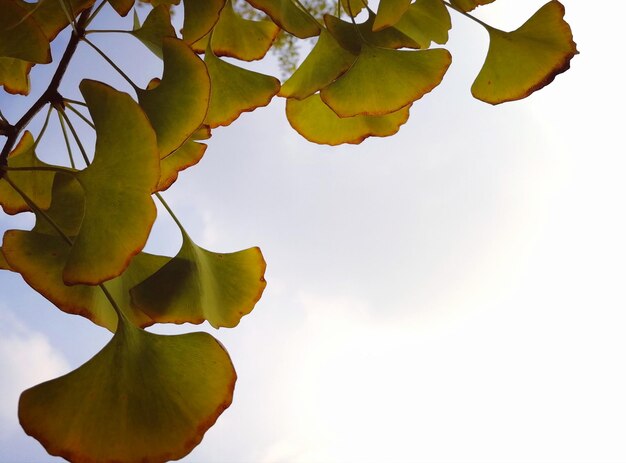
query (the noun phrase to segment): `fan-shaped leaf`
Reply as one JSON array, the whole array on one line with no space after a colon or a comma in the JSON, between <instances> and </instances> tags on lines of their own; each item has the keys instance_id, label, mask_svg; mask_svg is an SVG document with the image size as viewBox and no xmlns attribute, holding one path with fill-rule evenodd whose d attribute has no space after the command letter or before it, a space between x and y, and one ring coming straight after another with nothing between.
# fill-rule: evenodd
<instances>
[{"instance_id":1,"label":"fan-shaped leaf","mask_svg":"<svg viewBox=\"0 0 626 463\"><path fill-rule=\"evenodd\" d=\"M496 0L450 0L452 5L462 11L466 12L471 11L477 7L491 3Z\"/></svg>"},{"instance_id":2,"label":"fan-shaped leaf","mask_svg":"<svg viewBox=\"0 0 626 463\"><path fill-rule=\"evenodd\" d=\"M428 93L440 83L451 62L451 57L448 51L443 49L436 49L420 51L408 51L385 49L364 45L356 62L345 74L327 87L321 90L321 98L339 117L349 117L359 115L382 115L397 111ZM386 72L379 72L382 68Z\"/></svg>"},{"instance_id":3,"label":"fan-shaped leaf","mask_svg":"<svg viewBox=\"0 0 626 463\"><path fill-rule=\"evenodd\" d=\"M263 11L278 25L283 29L301 39L312 37L320 34L320 26L312 17L298 6L294 0L246 0L249 4L258 9Z\"/></svg>"},{"instance_id":4,"label":"fan-shaped leaf","mask_svg":"<svg viewBox=\"0 0 626 463\"><path fill-rule=\"evenodd\" d=\"M139 40L151 51L156 55L161 58L163 57L163 39L166 37L176 37L176 33L171 23L171 19L168 6L161 5L154 8L149 14L142 25L130 32Z\"/></svg>"},{"instance_id":5,"label":"fan-shaped leaf","mask_svg":"<svg viewBox=\"0 0 626 463\"><path fill-rule=\"evenodd\" d=\"M183 0L184 8L184 20L182 32L183 39L187 44L192 44L207 35L213 28L218 20L221 11L225 4L226 0Z\"/></svg>"},{"instance_id":6,"label":"fan-shaped leaf","mask_svg":"<svg viewBox=\"0 0 626 463\"><path fill-rule=\"evenodd\" d=\"M320 36L316 44L304 61L295 72L282 86L279 93L280 96L301 99L308 97L331 83L348 69L356 61L356 56L339 45L333 37L326 29L322 29Z\"/></svg>"},{"instance_id":7,"label":"fan-shaped leaf","mask_svg":"<svg viewBox=\"0 0 626 463\"><path fill-rule=\"evenodd\" d=\"M377 15L372 28L374 31L378 31L387 27L392 26L397 23L409 7L411 0L381 0L377 11Z\"/></svg>"},{"instance_id":8,"label":"fan-shaped leaf","mask_svg":"<svg viewBox=\"0 0 626 463\"><path fill-rule=\"evenodd\" d=\"M195 131L202 123L207 113L210 91L210 82L207 69L202 60L183 41L173 38L164 38L163 43L163 51L164 71L162 81L154 88L147 90L138 90L139 103L146 113L156 132L159 152L159 156L163 158L181 146Z\"/></svg>"},{"instance_id":9,"label":"fan-shaped leaf","mask_svg":"<svg viewBox=\"0 0 626 463\"><path fill-rule=\"evenodd\" d=\"M431 41L441 44L445 44L448 40L448 32L451 28L451 20L450 15L442 0L416 0L408 9L399 21L395 24L395 28L414 40L420 45L420 48L429 48Z\"/></svg>"},{"instance_id":10,"label":"fan-shaped leaf","mask_svg":"<svg viewBox=\"0 0 626 463\"><path fill-rule=\"evenodd\" d=\"M50 205L52 184L55 173L50 171L28 170L26 171L11 171L5 174L42 209L47 209ZM50 167L49 165L39 160L35 153L35 146L32 134L26 131L17 145L8 156L8 167ZM24 200L6 181L0 180L0 204L6 214L15 214L32 210Z\"/></svg>"},{"instance_id":11,"label":"fan-shaped leaf","mask_svg":"<svg viewBox=\"0 0 626 463\"><path fill-rule=\"evenodd\" d=\"M12 94L16 94L27 95L30 91L29 73L34 64L26 61L14 58L0 57L0 86L3 86L5 91Z\"/></svg>"},{"instance_id":12,"label":"fan-shaped leaf","mask_svg":"<svg viewBox=\"0 0 626 463\"><path fill-rule=\"evenodd\" d=\"M244 19L234 11L231 0L229 0L223 10L211 36L211 48L216 56L227 56L246 61L251 61L263 58L271 46L280 29L275 23L266 20L256 21Z\"/></svg>"},{"instance_id":13,"label":"fan-shaped leaf","mask_svg":"<svg viewBox=\"0 0 626 463\"><path fill-rule=\"evenodd\" d=\"M512 32L505 32L489 27L490 44L488 53L484 64L472 87L472 94L478 99L493 104L522 99L553 81L556 75L569 69L571 59L578 53L568 23L564 21L564 6L555 0L543 6L520 28Z\"/></svg>"},{"instance_id":14,"label":"fan-shaped leaf","mask_svg":"<svg viewBox=\"0 0 626 463\"><path fill-rule=\"evenodd\" d=\"M206 151L207 145L189 140L179 148L161 160L161 176L157 187L157 191L163 191L170 187L176 181L179 172L198 163Z\"/></svg>"},{"instance_id":15,"label":"fan-shaped leaf","mask_svg":"<svg viewBox=\"0 0 626 463\"><path fill-rule=\"evenodd\" d=\"M155 133L141 108L126 94L117 91L99 82L85 80L79 85L96 128L96 150L93 162L87 169L75 174L85 192L87 206L80 230L75 240L63 273L65 284L97 284L121 274L133 256L143 248L156 215L156 209L151 197L159 178L159 161Z\"/></svg>"},{"instance_id":16,"label":"fan-shaped leaf","mask_svg":"<svg viewBox=\"0 0 626 463\"><path fill-rule=\"evenodd\" d=\"M6 270L13 271L11 267L9 265L4 256L4 254L2 249L0 246L0 270Z\"/></svg>"},{"instance_id":17,"label":"fan-shaped leaf","mask_svg":"<svg viewBox=\"0 0 626 463\"><path fill-rule=\"evenodd\" d=\"M94 4L94 0L40 0L35 3L20 2L20 4L31 12L33 17L49 41L52 41L58 34L62 30L69 25L69 20L64 8L63 4L76 15L80 14L83 11Z\"/></svg>"},{"instance_id":18,"label":"fan-shaped leaf","mask_svg":"<svg viewBox=\"0 0 626 463\"><path fill-rule=\"evenodd\" d=\"M133 327L127 323L120 323L120 327L109 343L87 363L66 375L26 390L21 396L19 404L19 419L26 433L38 439L50 454L60 456L75 462L154 463L178 459L190 452L200 441L204 433L231 403L236 374L228 355L220 343L207 333L194 333L175 336L156 335Z\"/></svg>"},{"instance_id":19,"label":"fan-shaped leaf","mask_svg":"<svg viewBox=\"0 0 626 463\"><path fill-rule=\"evenodd\" d=\"M219 59L208 50L205 54L205 62L209 73L211 84L211 93L208 112L204 122L212 127L225 126L233 122L241 113L254 110L258 107L266 106L278 92L280 88L280 82L276 78L241 68Z\"/></svg>"},{"instance_id":20,"label":"fan-shaped leaf","mask_svg":"<svg viewBox=\"0 0 626 463\"><path fill-rule=\"evenodd\" d=\"M28 9L21 6L14 0L0 0L0 45L0 57L5 57L16 58L35 63L47 63L51 62L51 54L48 39L33 17L29 13Z\"/></svg>"},{"instance_id":21,"label":"fan-shaped leaf","mask_svg":"<svg viewBox=\"0 0 626 463\"><path fill-rule=\"evenodd\" d=\"M320 98L318 93L303 100L288 99L286 107L287 118L294 129L309 141L320 144L337 145L345 143L358 144L366 138L371 136L384 137L395 134L408 119L410 105L395 112L381 116L357 116L345 118L339 118Z\"/></svg>"},{"instance_id":22,"label":"fan-shaped leaf","mask_svg":"<svg viewBox=\"0 0 626 463\"><path fill-rule=\"evenodd\" d=\"M266 265L259 248L252 248L229 254L214 253L203 249L197 245L183 232L183 244L178 254L159 271L131 290L132 301L155 321L163 323L181 323L185 322L200 323L206 319L213 327L235 327L239 322L241 317L251 312L266 286L264 275Z\"/></svg>"}]
</instances>

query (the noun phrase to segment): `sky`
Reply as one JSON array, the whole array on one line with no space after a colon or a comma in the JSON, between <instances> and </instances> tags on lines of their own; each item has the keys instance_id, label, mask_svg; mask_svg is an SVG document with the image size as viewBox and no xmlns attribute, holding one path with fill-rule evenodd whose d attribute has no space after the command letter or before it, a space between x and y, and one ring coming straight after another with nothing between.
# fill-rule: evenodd
<instances>
[{"instance_id":1,"label":"sky","mask_svg":"<svg viewBox=\"0 0 626 463\"><path fill-rule=\"evenodd\" d=\"M238 373L234 402L184 462L283 463L372 462L626 462L626 370L624 366L626 311L626 220L622 209L626 195L623 127L624 65L618 52L625 9L621 2L562 0L580 52L569 71L526 100L493 107L472 99L469 89L486 53L487 33L457 14L448 45L454 61L441 86L413 105L409 122L393 138L369 139L359 146L326 147L310 144L289 127L281 98L213 133L203 160L164 194L197 244L222 253L259 245L267 261L267 289L253 312L236 329L213 330L209 325L160 327L154 331L169 333L207 330L227 347ZM59 462L21 431L15 414L20 391L78 367L104 346L111 335L87 321L61 313L13 274L0 273L0 463ZM128 67L131 77L141 84L160 73L158 63L139 46L109 35L94 38L117 62L131 64L143 56L141 67ZM500 0L479 10L478 16L498 28L515 29L544 2ZM83 76L121 83L91 50L81 47L64 85L70 91ZM173 255L181 242L175 226L161 210L147 250ZM29 103L22 97L1 97L0 106L7 116L19 115ZM33 218L0 216L0 230L30 227ZM53 127L44 147L51 159L63 149ZM42 89L35 84L50 71L39 65L33 71L34 96ZM271 59L256 68L277 73ZM106 25L111 14L104 10L100 24Z\"/></svg>"}]
</instances>

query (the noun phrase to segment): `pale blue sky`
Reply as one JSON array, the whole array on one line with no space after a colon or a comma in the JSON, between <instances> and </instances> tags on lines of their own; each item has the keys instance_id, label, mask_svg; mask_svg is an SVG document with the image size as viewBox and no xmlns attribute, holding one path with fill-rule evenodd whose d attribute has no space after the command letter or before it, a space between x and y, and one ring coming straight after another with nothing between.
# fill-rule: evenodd
<instances>
[{"instance_id":1,"label":"pale blue sky","mask_svg":"<svg viewBox=\"0 0 626 463\"><path fill-rule=\"evenodd\" d=\"M494 107L473 100L468 90L486 51L486 33L456 14L449 47L454 61L442 85L413 106L409 123L393 138L369 139L360 146L322 147L305 142L286 122L282 99L215 132L202 163L186 172L165 195L198 243L220 252L260 245L268 262L266 292L254 311L236 329L215 331L206 325L163 328L165 332L207 329L228 348L239 375L234 402L185 462L551 462L625 462L623 438L626 432L625 309L626 221L622 212L626 195L623 129L623 63L617 52L625 7L619 2L593 3L581 0L562 0L581 54L572 61L572 69L527 100ZM110 334L84 320L63 314L27 287L18 276L0 273L0 396L0 463L57 461L21 432L15 414L18 394L24 388L78 366L104 346ZM499 0L479 13L496 27L515 28L544 2ZM122 63L140 52L142 67L129 73L141 84L159 73L158 64L139 45L130 48L108 36L96 37ZM86 46L77 55L92 68L76 68L66 83L69 89L84 75L120 81ZM174 254L180 241L173 223L162 213L148 248ZM27 227L31 219L0 216L1 229ZM19 114L23 98L0 98L5 114ZM64 148L51 136L45 144L50 156Z\"/></svg>"}]
</instances>

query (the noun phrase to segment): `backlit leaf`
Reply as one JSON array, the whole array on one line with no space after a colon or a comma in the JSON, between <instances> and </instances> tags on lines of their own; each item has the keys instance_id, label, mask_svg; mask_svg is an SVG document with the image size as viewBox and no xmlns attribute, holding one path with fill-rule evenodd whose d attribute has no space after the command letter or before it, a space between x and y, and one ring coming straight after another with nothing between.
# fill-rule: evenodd
<instances>
[{"instance_id":1,"label":"backlit leaf","mask_svg":"<svg viewBox=\"0 0 626 463\"><path fill-rule=\"evenodd\" d=\"M0 246L0 270L7 270L12 271L12 270L5 258L4 255L2 248Z\"/></svg>"},{"instance_id":2,"label":"backlit leaf","mask_svg":"<svg viewBox=\"0 0 626 463\"><path fill-rule=\"evenodd\" d=\"M448 32L451 28L451 20L450 15L442 0L416 0L408 9L402 17L394 26L398 30L414 40L420 45L420 48L429 48L431 41L440 44L445 44L448 40Z\"/></svg>"},{"instance_id":3,"label":"backlit leaf","mask_svg":"<svg viewBox=\"0 0 626 463\"><path fill-rule=\"evenodd\" d=\"M40 27L32 16L28 14L28 9L20 5L15 0L0 0L0 57L7 57L16 58L35 63L47 63L51 62L51 54L48 39Z\"/></svg>"},{"instance_id":4,"label":"backlit leaf","mask_svg":"<svg viewBox=\"0 0 626 463\"><path fill-rule=\"evenodd\" d=\"M148 90L137 90L139 103L147 115L157 135L159 157L164 158L182 145L195 131L202 124L208 110L210 90L210 82L207 69L202 60L183 41L173 38L164 38L163 43L163 57L164 67L163 78L159 84Z\"/></svg>"},{"instance_id":5,"label":"backlit leaf","mask_svg":"<svg viewBox=\"0 0 626 463\"><path fill-rule=\"evenodd\" d=\"M266 265L260 250L256 247L232 253L216 253L205 250L197 245L183 232L183 244L178 254L162 268L138 286L131 290L132 300L139 308L157 322L166 323L181 323L185 322L200 323L207 319L213 327L235 327L239 322L241 317L251 312L266 286L264 275Z\"/></svg>"},{"instance_id":6,"label":"backlit leaf","mask_svg":"<svg viewBox=\"0 0 626 463\"><path fill-rule=\"evenodd\" d=\"M246 0L249 4L258 9L263 11L278 25L286 31L301 39L312 37L320 34L320 27L316 20L298 6L294 0Z\"/></svg>"},{"instance_id":7,"label":"backlit leaf","mask_svg":"<svg viewBox=\"0 0 626 463\"><path fill-rule=\"evenodd\" d=\"M354 17L360 13L367 5L367 0L341 0L341 5L344 11L349 15Z\"/></svg>"},{"instance_id":8,"label":"backlit leaf","mask_svg":"<svg viewBox=\"0 0 626 463\"><path fill-rule=\"evenodd\" d=\"M40 27L46 36L48 41L52 41L59 33L62 30L69 25L69 21L61 0L40 0L35 3L22 2L20 4L32 12L32 16ZM63 0L68 9L77 15L94 4L94 0Z\"/></svg>"},{"instance_id":9,"label":"backlit leaf","mask_svg":"<svg viewBox=\"0 0 626 463\"><path fill-rule=\"evenodd\" d=\"M233 122L241 113L254 110L258 107L266 106L278 92L280 88L280 82L276 78L238 67L218 58L208 50L205 54L205 62L209 73L211 84L211 93L208 112L204 122L212 127L225 126Z\"/></svg>"},{"instance_id":10,"label":"backlit leaf","mask_svg":"<svg viewBox=\"0 0 626 463\"><path fill-rule=\"evenodd\" d=\"M320 144L337 145L345 143L358 144L366 138L371 136L384 137L395 134L408 119L409 115L409 106L392 113L381 116L357 116L345 118L339 118L321 99L318 93L303 100L287 99L286 111L288 120L294 129L309 141Z\"/></svg>"},{"instance_id":11,"label":"backlit leaf","mask_svg":"<svg viewBox=\"0 0 626 463\"><path fill-rule=\"evenodd\" d=\"M244 19L233 10L232 1L228 1L220 16L211 37L211 48L216 56L227 56L246 61L251 61L263 58L271 46L280 29L273 22L265 20L255 21Z\"/></svg>"},{"instance_id":12,"label":"backlit leaf","mask_svg":"<svg viewBox=\"0 0 626 463\"><path fill-rule=\"evenodd\" d=\"M163 57L163 39L166 37L176 37L176 33L171 23L170 11L166 5L161 5L154 8L149 14L142 25L130 32L139 40L151 51L156 55L161 58Z\"/></svg>"},{"instance_id":13,"label":"backlit leaf","mask_svg":"<svg viewBox=\"0 0 626 463\"><path fill-rule=\"evenodd\" d=\"M472 10L479 6L485 5L493 2L496 0L450 0L452 5L461 10L467 12Z\"/></svg>"},{"instance_id":14,"label":"backlit leaf","mask_svg":"<svg viewBox=\"0 0 626 463\"><path fill-rule=\"evenodd\" d=\"M202 143L197 143L192 140L188 140L179 148L161 160L161 174L159 182L156 189L158 191L163 191L170 187L176 181L179 172L198 163L206 150L207 146Z\"/></svg>"},{"instance_id":15,"label":"backlit leaf","mask_svg":"<svg viewBox=\"0 0 626 463\"><path fill-rule=\"evenodd\" d=\"M440 83L451 62L451 56L447 50L437 49L418 51L408 51L385 49L364 45L356 62L345 74L327 87L321 90L321 98L339 117L349 117L357 115L382 115L397 111L428 93Z\"/></svg>"},{"instance_id":16,"label":"backlit leaf","mask_svg":"<svg viewBox=\"0 0 626 463\"><path fill-rule=\"evenodd\" d=\"M136 0L108 0L109 3L117 13L121 16L126 16L133 6Z\"/></svg>"},{"instance_id":17,"label":"backlit leaf","mask_svg":"<svg viewBox=\"0 0 626 463\"><path fill-rule=\"evenodd\" d=\"M126 268L131 258L143 248L156 215L156 209L151 197L159 178L159 160L155 133L143 110L127 95L99 82L85 80L79 85L96 128L97 139L94 159L91 166L75 175L84 189L87 205L80 231L75 240L63 273L65 284L96 284L119 275Z\"/></svg>"},{"instance_id":18,"label":"backlit leaf","mask_svg":"<svg viewBox=\"0 0 626 463\"><path fill-rule=\"evenodd\" d=\"M0 57L0 86L3 86L5 91L12 94L16 94L27 95L30 91L29 73L34 64L26 61L14 58Z\"/></svg>"},{"instance_id":19,"label":"backlit leaf","mask_svg":"<svg viewBox=\"0 0 626 463\"><path fill-rule=\"evenodd\" d=\"M75 462L155 463L179 459L188 453L200 442L204 433L231 403L236 375L228 354L217 340L203 332L173 336L157 335L133 327L127 323L120 323L120 327L107 345L84 365L64 376L38 385L22 393L19 404L19 420L26 433L38 439L50 454L60 456Z\"/></svg>"},{"instance_id":20,"label":"backlit leaf","mask_svg":"<svg viewBox=\"0 0 626 463\"><path fill-rule=\"evenodd\" d=\"M377 31L396 24L409 7L411 0L380 0L379 6L377 12L376 19L373 25L373 30Z\"/></svg>"},{"instance_id":21,"label":"backlit leaf","mask_svg":"<svg viewBox=\"0 0 626 463\"><path fill-rule=\"evenodd\" d=\"M182 32L183 39L186 43L191 44L199 40L210 32L214 27L225 4L226 0L183 0L184 8L184 20Z\"/></svg>"},{"instance_id":22,"label":"backlit leaf","mask_svg":"<svg viewBox=\"0 0 626 463\"><path fill-rule=\"evenodd\" d=\"M333 37L326 29L322 29L320 36L316 44L304 61L295 72L282 86L279 93L280 96L301 99L308 97L331 83L348 69L356 59L356 56L339 45Z\"/></svg>"},{"instance_id":23,"label":"backlit leaf","mask_svg":"<svg viewBox=\"0 0 626 463\"><path fill-rule=\"evenodd\" d=\"M564 21L564 6L557 1L551 1L538 10L524 25L512 32L505 32L492 28L488 28L490 39L489 50L484 64L472 87L472 94L478 99L493 104L522 99L553 81L556 75L569 69L571 59L578 53L568 23Z\"/></svg>"},{"instance_id":24,"label":"backlit leaf","mask_svg":"<svg viewBox=\"0 0 626 463\"><path fill-rule=\"evenodd\" d=\"M41 208L47 209L50 205L52 185L55 173L50 171L28 170L26 171L12 171L5 173L9 178ZM26 131L17 145L8 156L8 167L50 167L49 165L39 160L36 155L34 141L32 134ZM14 214L32 210L24 200L6 181L0 180L0 204L6 214Z\"/></svg>"}]
</instances>

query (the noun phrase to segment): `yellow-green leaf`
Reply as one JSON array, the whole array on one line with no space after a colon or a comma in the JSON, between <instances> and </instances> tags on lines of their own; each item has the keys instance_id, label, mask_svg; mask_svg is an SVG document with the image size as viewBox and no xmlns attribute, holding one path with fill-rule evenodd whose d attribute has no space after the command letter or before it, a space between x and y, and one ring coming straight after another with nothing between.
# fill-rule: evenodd
<instances>
[{"instance_id":1,"label":"yellow-green leaf","mask_svg":"<svg viewBox=\"0 0 626 463\"><path fill-rule=\"evenodd\" d=\"M133 35L138 39L151 51L156 55L161 58L163 57L163 39L166 37L176 37L176 33L171 23L170 11L167 5L161 5L154 8L149 14L141 26L130 32Z\"/></svg>"},{"instance_id":2,"label":"yellow-green leaf","mask_svg":"<svg viewBox=\"0 0 626 463\"><path fill-rule=\"evenodd\" d=\"M48 39L27 8L23 7L14 0L0 0L0 57L7 57L16 58L35 63L47 63L51 62L51 55Z\"/></svg>"},{"instance_id":3,"label":"yellow-green leaf","mask_svg":"<svg viewBox=\"0 0 626 463\"><path fill-rule=\"evenodd\" d=\"M176 181L179 172L198 163L206 150L207 146L202 143L198 143L192 140L188 140L179 148L161 160L161 174L159 182L157 186L157 191L163 191L170 187Z\"/></svg>"},{"instance_id":4,"label":"yellow-green leaf","mask_svg":"<svg viewBox=\"0 0 626 463\"><path fill-rule=\"evenodd\" d=\"M450 0L452 5L462 11L466 12L471 11L477 7L491 3L496 0Z\"/></svg>"},{"instance_id":5,"label":"yellow-green leaf","mask_svg":"<svg viewBox=\"0 0 626 463\"><path fill-rule=\"evenodd\" d=\"M195 131L202 124L207 113L211 85L206 67L201 59L183 41L173 38L164 38L163 43L163 53L164 69L163 78L159 84L148 90L137 90L139 103L147 115L157 135L159 157L163 158L179 148Z\"/></svg>"},{"instance_id":6,"label":"yellow-green leaf","mask_svg":"<svg viewBox=\"0 0 626 463\"><path fill-rule=\"evenodd\" d=\"M416 0L408 9L402 17L394 26L398 30L414 40L420 45L420 48L429 48L431 41L440 44L445 44L448 40L448 32L451 28L451 20L450 15L442 0Z\"/></svg>"},{"instance_id":7,"label":"yellow-green leaf","mask_svg":"<svg viewBox=\"0 0 626 463\"><path fill-rule=\"evenodd\" d=\"M258 9L263 11L278 25L286 31L301 39L312 37L320 34L320 26L310 15L300 8L294 0L246 0L249 4Z\"/></svg>"},{"instance_id":8,"label":"yellow-green leaf","mask_svg":"<svg viewBox=\"0 0 626 463\"><path fill-rule=\"evenodd\" d=\"M319 39L313 49L291 77L281 87L279 96L301 99L308 97L331 83L348 69L356 61L356 56L339 45L330 33L326 29L322 29Z\"/></svg>"},{"instance_id":9,"label":"yellow-green leaf","mask_svg":"<svg viewBox=\"0 0 626 463\"><path fill-rule=\"evenodd\" d=\"M382 115L397 111L428 93L440 83L451 62L451 56L447 50L437 49L418 51L407 51L386 49L363 45L357 61L345 74L327 87L321 90L321 98L339 117L349 117L359 115Z\"/></svg>"},{"instance_id":10,"label":"yellow-green leaf","mask_svg":"<svg viewBox=\"0 0 626 463\"><path fill-rule=\"evenodd\" d=\"M173 336L157 335L133 327L121 322L120 327L109 343L87 363L66 375L31 388L22 393L19 403L19 420L26 433L38 439L50 454L75 462L155 463L179 459L188 453L199 443L207 429L213 425L219 416L231 403L236 375L228 354L218 341L205 332Z\"/></svg>"},{"instance_id":11,"label":"yellow-green leaf","mask_svg":"<svg viewBox=\"0 0 626 463\"><path fill-rule=\"evenodd\" d=\"M371 136L384 137L395 134L408 119L410 105L395 112L381 116L357 116L345 118L339 118L321 99L318 93L303 100L287 99L286 112L288 120L294 129L309 141L320 144L337 145L345 143L356 144Z\"/></svg>"},{"instance_id":12,"label":"yellow-green leaf","mask_svg":"<svg viewBox=\"0 0 626 463\"><path fill-rule=\"evenodd\" d=\"M241 113L251 111L259 107L266 106L278 92L280 88L280 82L276 78L238 67L218 58L208 50L205 54L205 61L211 81L211 93L208 112L204 122L212 127L226 126L238 118Z\"/></svg>"},{"instance_id":13,"label":"yellow-green leaf","mask_svg":"<svg viewBox=\"0 0 626 463\"><path fill-rule=\"evenodd\" d=\"M29 73L34 64L26 61L14 58L0 57L0 86L3 86L5 91L12 94L16 94L27 95L30 91Z\"/></svg>"},{"instance_id":14,"label":"yellow-green leaf","mask_svg":"<svg viewBox=\"0 0 626 463\"><path fill-rule=\"evenodd\" d=\"M376 19L373 25L373 30L376 31L395 25L409 7L411 0L380 0L379 6L377 12Z\"/></svg>"},{"instance_id":15,"label":"yellow-green leaf","mask_svg":"<svg viewBox=\"0 0 626 463\"><path fill-rule=\"evenodd\" d=\"M46 209L50 206L52 185L55 172L38 170L27 170L25 171L10 171L5 174L40 208ZM51 166L38 159L35 152L35 146L32 134L26 131L17 145L9 155L8 160L8 166L18 168L27 167L43 168ZM14 190L8 182L0 179L0 203L5 213L13 215L21 212L30 211L31 209L21 196Z\"/></svg>"},{"instance_id":16,"label":"yellow-green leaf","mask_svg":"<svg viewBox=\"0 0 626 463\"><path fill-rule=\"evenodd\" d=\"M40 0L35 3L20 2L20 4L30 11L33 17L44 33L49 41L52 41L58 34L62 30L70 24L64 6L70 11L77 15L94 4L94 0L63 0L63 4L60 0Z\"/></svg>"},{"instance_id":17,"label":"yellow-green leaf","mask_svg":"<svg viewBox=\"0 0 626 463\"><path fill-rule=\"evenodd\" d=\"M137 103L128 95L96 81L85 80L79 85L96 128L97 137L94 160L91 166L75 175L84 189L87 205L80 231L75 240L63 273L65 284L96 284L120 275L131 260L144 246L156 216L156 209L150 196L159 181L159 159L155 133L147 117Z\"/></svg>"},{"instance_id":18,"label":"yellow-green leaf","mask_svg":"<svg viewBox=\"0 0 626 463\"><path fill-rule=\"evenodd\" d=\"M207 35L213 28L218 20L220 13L224 6L226 0L183 0L184 8L184 20L182 32L183 39L187 44L192 44Z\"/></svg>"},{"instance_id":19,"label":"yellow-green leaf","mask_svg":"<svg viewBox=\"0 0 626 463\"><path fill-rule=\"evenodd\" d=\"M367 0L340 0L341 6L346 13L354 17L360 13L367 5Z\"/></svg>"},{"instance_id":20,"label":"yellow-green leaf","mask_svg":"<svg viewBox=\"0 0 626 463\"><path fill-rule=\"evenodd\" d=\"M554 80L557 75L569 69L571 59L578 53L568 24L564 19L564 6L556 0L546 4L533 15L528 21L515 31L505 32L489 27L490 45L485 62L472 87L472 93L475 98L492 104L521 99L542 88Z\"/></svg>"},{"instance_id":21,"label":"yellow-green leaf","mask_svg":"<svg viewBox=\"0 0 626 463\"><path fill-rule=\"evenodd\" d=\"M264 275L266 265L259 248L252 248L232 253L216 253L205 250L197 245L183 232L183 244L178 254L162 268L142 283L131 290L132 300L139 308L157 322L164 323L200 323L206 320L214 327L235 327L239 322L241 317L251 312L266 286Z\"/></svg>"},{"instance_id":22,"label":"yellow-green leaf","mask_svg":"<svg viewBox=\"0 0 626 463\"><path fill-rule=\"evenodd\" d=\"M234 11L231 0L229 0L223 10L211 36L211 48L216 56L227 56L246 61L251 61L263 58L271 46L280 29L273 22L265 20L255 21L244 19Z\"/></svg>"}]
</instances>

